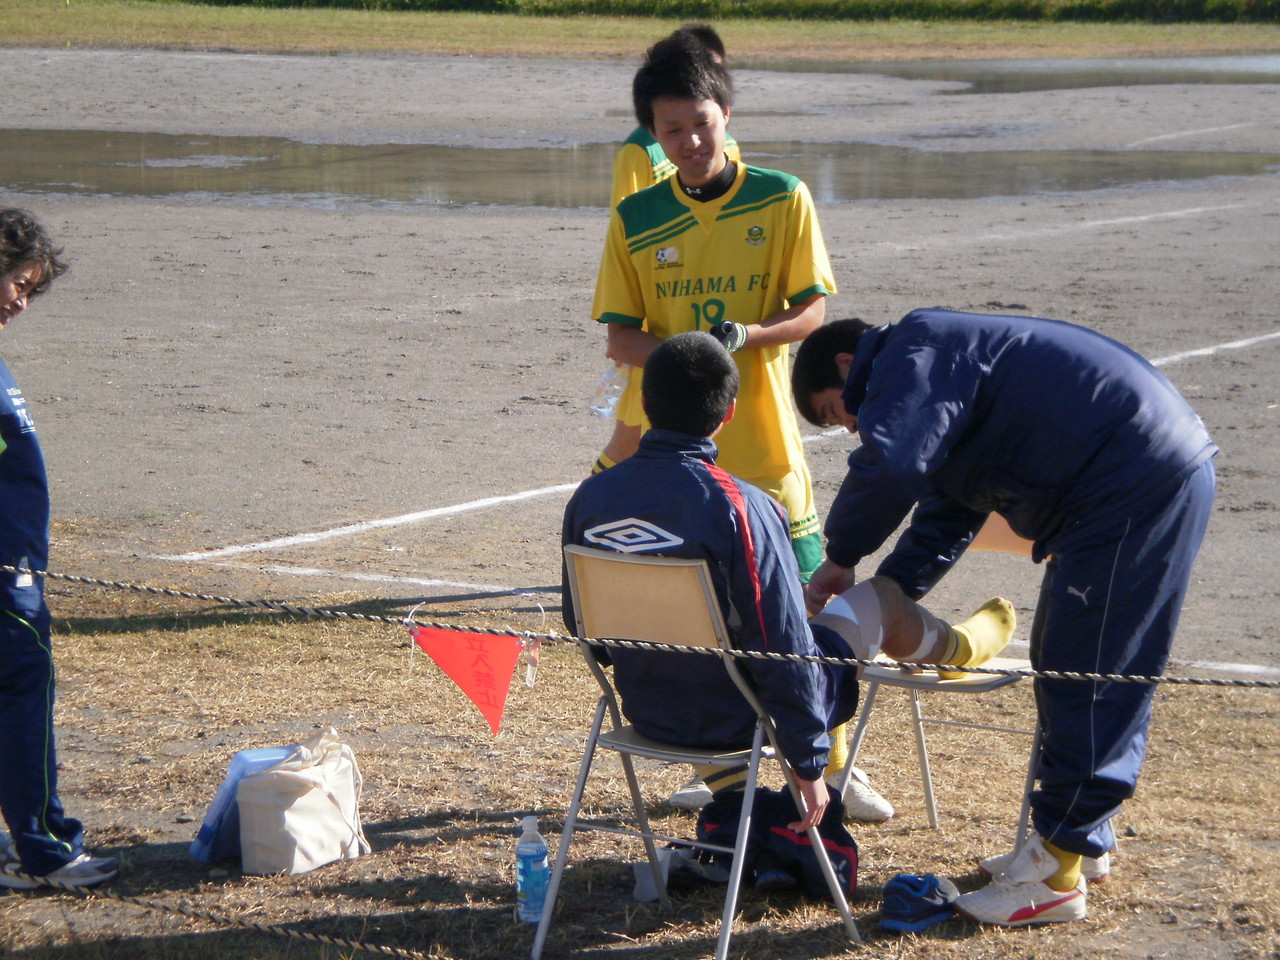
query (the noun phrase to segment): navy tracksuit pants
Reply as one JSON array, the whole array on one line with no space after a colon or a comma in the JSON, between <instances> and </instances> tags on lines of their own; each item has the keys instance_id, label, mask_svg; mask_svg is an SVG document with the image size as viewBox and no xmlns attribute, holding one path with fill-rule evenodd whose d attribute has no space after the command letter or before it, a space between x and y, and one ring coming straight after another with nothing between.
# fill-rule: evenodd
<instances>
[{"instance_id":1,"label":"navy tracksuit pants","mask_svg":"<svg viewBox=\"0 0 1280 960\"><path fill-rule=\"evenodd\" d=\"M1196 555L1212 508L1215 474L1211 459L1155 503L1149 511L1134 513L1105 534L1080 543L1063 543L1048 561L1031 635L1031 661L1035 669L1105 674L1160 675L1165 668ZM1145 752L1155 686L1146 683L1035 679L1035 691L1042 738L1037 767L1038 788L1031 796L1033 826L1047 840L1067 851L1097 858L1115 845L1110 820L1134 791Z\"/></svg>"},{"instance_id":2,"label":"navy tracksuit pants","mask_svg":"<svg viewBox=\"0 0 1280 960\"><path fill-rule=\"evenodd\" d=\"M50 638L50 614L43 605L34 613L0 609L0 808L25 872L41 876L62 866L83 852L83 832L81 822L65 816L57 794L57 778L53 723L54 671Z\"/></svg>"}]
</instances>

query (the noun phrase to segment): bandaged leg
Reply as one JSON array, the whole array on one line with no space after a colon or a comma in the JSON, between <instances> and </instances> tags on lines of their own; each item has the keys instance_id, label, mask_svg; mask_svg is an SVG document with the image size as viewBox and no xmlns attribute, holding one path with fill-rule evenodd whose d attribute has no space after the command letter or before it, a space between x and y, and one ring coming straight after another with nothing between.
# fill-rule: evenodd
<instances>
[{"instance_id":1,"label":"bandaged leg","mask_svg":"<svg viewBox=\"0 0 1280 960\"><path fill-rule=\"evenodd\" d=\"M880 651L900 662L976 666L996 656L1011 639L1017 620L1011 603L999 598L988 601L972 617L952 627L906 596L896 582L884 577L875 577L856 585L832 600L810 622L824 624L842 637L857 659L873 659Z\"/></svg>"},{"instance_id":2,"label":"bandaged leg","mask_svg":"<svg viewBox=\"0 0 1280 960\"><path fill-rule=\"evenodd\" d=\"M825 625L836 632L845 641L855 658L871 660L880 652L885 640L885 632L880 600L872 579L860 583L832 599L822 611L810 619L811 623Z\"/></svg>"}]
</instances>

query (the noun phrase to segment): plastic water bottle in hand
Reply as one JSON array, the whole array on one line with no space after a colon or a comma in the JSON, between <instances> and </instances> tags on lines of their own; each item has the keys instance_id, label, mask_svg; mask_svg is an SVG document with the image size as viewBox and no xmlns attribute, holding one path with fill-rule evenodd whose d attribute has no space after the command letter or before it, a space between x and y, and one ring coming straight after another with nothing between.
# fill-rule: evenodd
<instances>
[{"instance_id":1,"label":"plastic water bottle in hand","mask_svg":"<svg viewBox=\"0 0 1280 960\"><path fill-rule=\"evenodd\" d=\"M516 874L517 908L518 917L521 921L536 923L540 921L544 910L550 870L546 843L538 831L537 817L527 816L522 819L522 832L516 845L517 867Z\"/></svg>"},{"instance_id":2,"label":"plastic water bottle in hand","mask_svg":"<svg viewBox=\"0 0 1280 960\"><path fill-rule=\"evenodd\" d=\"M600 377L588 406L592 414L603 419L609 419L614 417L618 401L627 385L631 369L630 365L610 363Z\"/></svg>"}]
</instances>

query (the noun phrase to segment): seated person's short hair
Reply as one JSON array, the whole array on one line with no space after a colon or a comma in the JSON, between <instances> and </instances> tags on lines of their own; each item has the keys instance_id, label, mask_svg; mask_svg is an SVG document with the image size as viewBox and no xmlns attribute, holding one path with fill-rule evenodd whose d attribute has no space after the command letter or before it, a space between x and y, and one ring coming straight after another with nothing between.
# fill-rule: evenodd
<instances>
[{"instance_id":1,"label":"seated person's short hair","mask_svg":"<svg viewBox=\"0 0 1280 960\"><path fill-rule=\"evenodd\" d=\"M836 364L835 358L838 353L854 353L862 334L872 326L857 318L832 321L820 327L802 341L794 356L792 371L792 392L798 411L806 421L819 426L824 426L811 401L812 394L834 387L843 388L845 381Z\"/></svg>"},{"instance_id":2,"label":"seated person's short hair","mask_svg":"<svg viewBox=\"0 0 1280 960\"><path fill-rule=\"evenodd\" d=\"M704 437L710 437L723 422L738 391L739 377L737 366L723 347L710 335L704 332L688 332L665 339L650 356L644 366L642 397L644 409L653 427Z\"/></svg>"},{"instance_id":3,"label":"seated person's short hair","mask_svg":"<svg viewBox=\"0 0 1280 960\"><path fill-rule=\"evenodd\" d=\"M726 109L732 105L733 87L729 73L703 41L687 31L678 31L649 47L645 60L633 79L633 102L638 123L644 129L654 131L653 100L662 97L702 101L711 99Z\"/></svg>"}]
</instances>

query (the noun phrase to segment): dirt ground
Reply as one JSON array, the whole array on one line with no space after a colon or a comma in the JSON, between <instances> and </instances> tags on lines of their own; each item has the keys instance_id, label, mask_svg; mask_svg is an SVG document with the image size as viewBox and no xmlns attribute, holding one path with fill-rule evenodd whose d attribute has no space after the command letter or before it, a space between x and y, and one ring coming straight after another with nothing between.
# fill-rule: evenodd
<instances>
[{"instance_id":1,"label":"dirt ground","mask_svg":"<svg viewBox=\"0 0 1280 960\"><path fill-rule=\"evenodd\" d=\"M387 598L429 620L436 606L535 623L539 604L556 625L557 529L568 486L584 476L608 430L583 407L603 363L603 334L587 319L606 211L454 206L411 211L357 206L323 209L242 202L13 194L0 184L0 202L33 208L64 244L73 271L4 334L0 349L30 400L52 474L56 541L50 568L88 576L183 586L208 593L305 599L340 590ZM887 323L919 305L1027 313L1085 323L1158 359L1280 332L1280 194L1275 173L1077 192L957 200L821 202L820 216L840 288L827 313ZM468 58L301 57L94 51L4 50L0 86L42 91L0 109L5 136L41 129L283 136L316 143L430 143L520 150L618 140L627 134L630 64ZM1280 151L1280 85L1163 85L942 97L947 84L872 76L742 71L732 129L750 160L750 143L771 140L869 141L924 150ZM1202 415L1219 446L1219 498L1174 653L1190 674L1205 662L1276 668L1275 613L1280 590L1276 475L1280 475L1280 339L1171 361L1162 368ZM1005 555L966 559L931 601L945 615L998 591L1011 598L1028 621L1039 577L1032 565ZM815 435L808 449L822 511L839 483L850 439ZM218 550L433 511L425 517L247 552ZM63 754L72 778L93 774L92 733L82 731ZM1151 919L1152 955L1210 955L1165 937ZM465 512L445 508L531 491L536 495Z\"/></svg>"}]
</instances>

